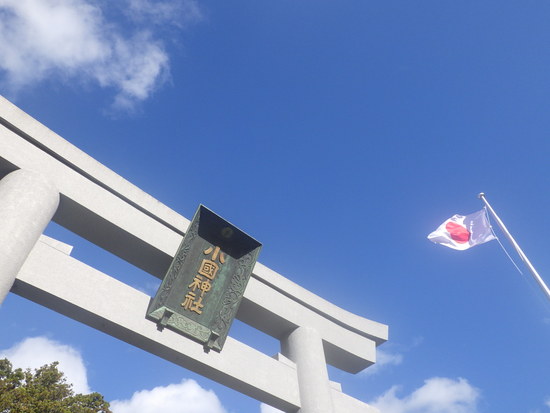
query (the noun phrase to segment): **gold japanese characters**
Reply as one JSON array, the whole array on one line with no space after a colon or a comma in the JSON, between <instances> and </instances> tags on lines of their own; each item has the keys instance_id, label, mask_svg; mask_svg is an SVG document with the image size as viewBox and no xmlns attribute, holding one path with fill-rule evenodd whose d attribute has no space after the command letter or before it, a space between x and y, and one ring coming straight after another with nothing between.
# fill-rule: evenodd
<instances>
[{"instance_id":1,"label":"gold japanese characters","mask_svg":"<svg viewBox=\"0 0 550 413\"><path fill-rule=\"evenodd\" d=\"M191 284L188 285L188 291L181 305L184 309L198 314L202 314L203 302L207 293L211 290L214 279L221 265L225 264L225 256L218 246L211 246L202 252L206 255L212 254L210 259L203 259L197 272Z\"/></svg>"}]
</instances>

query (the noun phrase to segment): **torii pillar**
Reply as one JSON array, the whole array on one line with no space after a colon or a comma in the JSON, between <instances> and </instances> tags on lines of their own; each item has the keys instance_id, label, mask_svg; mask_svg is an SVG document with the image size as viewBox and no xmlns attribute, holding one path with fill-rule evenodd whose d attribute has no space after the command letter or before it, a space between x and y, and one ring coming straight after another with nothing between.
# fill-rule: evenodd
<instances>
[{"instance_id":1,"label":"torii pillar","mask_svg":"<svg viewBox=\"0 0 550 413\"><path fill-rule=\"evenodd\" d=\"M40 236L56 212L59 202L59 194L56 188L40 174L26 170L15 170L0 180L0 306L10 290L21 267Z\"/></svg>"},{"instance_id":2,"label":"torii pillar","mask_svg":"<svg viewBox=\"0 0 550 413\"><path fill-rule=\"evenodd\" d=\"M304 326L299 327L292 331L286 339L281 341L281 347L283 354L295 363L297 371L301 406L300 413L335 413L333 405L325 355L322 343L322 339L318 331L313 328Z\"/></svg>"}]
</instances>

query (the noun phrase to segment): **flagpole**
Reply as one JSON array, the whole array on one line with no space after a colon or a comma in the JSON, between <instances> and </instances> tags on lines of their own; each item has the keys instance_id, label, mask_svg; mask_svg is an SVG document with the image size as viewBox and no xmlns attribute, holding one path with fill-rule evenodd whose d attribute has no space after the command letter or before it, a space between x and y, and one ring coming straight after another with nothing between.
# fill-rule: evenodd
<instances>
[{"instance_id":1,"label":"flagpole","mask_svg":"<svg viewBox=\"0 0 550 413\"><path fill-rule=\"evenodd\" d=\"M512 244L519 255L531 273L534 278L542 289L546 295L549 300L550 298L550 290L538 273L527 257L523 252L515 240L509 232L502 221L495 212L491 206L486 199L484 193L480 193L478 196L484 203L495 219L501 229L508 239Z\"/></svg>"}]
</instances>

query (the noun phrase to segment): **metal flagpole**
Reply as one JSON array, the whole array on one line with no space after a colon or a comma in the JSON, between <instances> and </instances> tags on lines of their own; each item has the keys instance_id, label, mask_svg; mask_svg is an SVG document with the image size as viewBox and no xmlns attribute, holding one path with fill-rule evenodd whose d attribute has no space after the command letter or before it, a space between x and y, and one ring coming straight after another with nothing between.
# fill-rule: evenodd
<instances>
[{"instance_id":1,"label":"metal flagpole","mask_svg":"<svg viewBox=\"0 0 550 413\"><path fill-rule=\"evenodd\" d=\"M519 255L535 279L546 295L549 300L550 298L550 290L531 263L507 229L502 221L495 212L486 199L484 193L480 193L478 196L484 203L495 219L501 229L512 244Z\"/></svg>"}]
</instances>

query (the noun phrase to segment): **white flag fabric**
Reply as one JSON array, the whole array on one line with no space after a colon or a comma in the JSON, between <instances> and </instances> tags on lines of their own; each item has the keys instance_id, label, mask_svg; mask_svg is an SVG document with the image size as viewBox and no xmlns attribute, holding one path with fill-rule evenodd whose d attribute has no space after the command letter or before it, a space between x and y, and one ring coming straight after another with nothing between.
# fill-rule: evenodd
<instances>
[{"instance_id":1,"label":"white flag fabric","mask_svg":"<svg viewBox=\"0 0 550 413\"><path fill-rule=\"evenodd\" d=\"M465 250L474 246L496 239L488 221L485 209L473 213L465 216L459 215L455 215L447 220L442 224L433 232L428 235L428 239L433 242L437 243L456 250Z\"/></svg>"}]
</instances>

